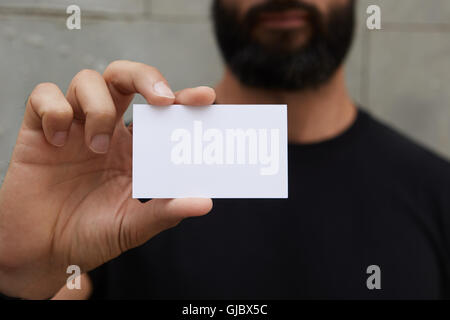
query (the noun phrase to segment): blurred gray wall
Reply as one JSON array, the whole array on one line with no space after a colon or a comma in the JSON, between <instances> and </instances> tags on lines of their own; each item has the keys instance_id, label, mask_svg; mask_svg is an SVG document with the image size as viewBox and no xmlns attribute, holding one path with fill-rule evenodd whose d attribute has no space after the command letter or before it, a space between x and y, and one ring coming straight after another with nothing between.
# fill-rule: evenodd
<instances>
[{"instance_id":1,"label":"blurred gray wall","mask_svg":"<svg viewBox=\"0 0 450 320\"><path fill-rule=\"evenodd\" d=\"M38 83L48 81L57 83L65 91L75 73L85 68L92 68L102 72L109 62L119 59L126 59L144 62L160 69L175 89L199 85L213 85L220 78L222 67L211 30L209 15L210 0L0 0L0 179L5 172L22 118L26 97ZM353 97L371 112L442 155L450 158L450 0L359 0L359 20L358 35L348 62L348 81ZM371 4L378 4L382 10L382 31L370 31L365 27L366 9ZM82 10L82 29L78 31L67 31L65 9L70 4L78 4Z\"/></svg>"}]
</instances>

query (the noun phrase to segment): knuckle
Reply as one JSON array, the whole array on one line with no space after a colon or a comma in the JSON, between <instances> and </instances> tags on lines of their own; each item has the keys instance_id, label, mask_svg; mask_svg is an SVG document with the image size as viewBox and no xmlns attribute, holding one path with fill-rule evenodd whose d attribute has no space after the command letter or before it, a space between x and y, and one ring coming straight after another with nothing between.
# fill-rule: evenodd
<instances>
[{"instance_id":1,"label":"knuckle","mask_svg":"<svg viewBox=\"0 0 450 320\"><path fill-rule=\"evenodd\" d=\"M107 68L114 68L119 66L125 63L129 63L129 61L127 60L120 59L122 60L116 60L111 62Z\"/></svg>"},{"instance_id":2,"label":"knuckle","mask_svg":"<svg viewBox=\"0 0 450 320\"><path fill-rule=\"evenodd\" d=\"M34 106L38 106L45 105L48 99L49 99L57 93L58 93L59 89L59 88L56 84L47 82L46 83L42 83L38 84L32 92L29 97L29 103Z\"/></svg>"},{"instance_id":3,"label":"knuckle","mask_svg":"<svg viewBox=\"0 0 450 320\"><path fill-rule=\"evenodd\" d=\"M43 82L45 83L41 83L36 86L31 95L32 96L39 96L39 95L51 93L59 90L59 88L56 84L49 82Z\"/></svg>"},{"instance_id":4,"label":"knuckle","mask_svg":"<svg viewBox=\"0 0 450 320\"><path fill-rule=\"evenodd\" d=\"M101 76L97 71L89 69L83 69L76 75L74 79L78 80L85 79L95 79L101 77Z\"/></svg>"},{"instance_id":5,"label":"knuckle","mask_svg":"<svg viewBox=\"0 0 450 320\"><path fill-rule=\"evenodd\" d=\"M131 61L125 60L114 60L116 61L111 62L106 68L103 74L103 78L104 78L106 82L115 82L115 79L122 71L130 68L129 66L133 64Z\"/></svg>"},{"instance_id":6,"label":"knuckle","mask_svg":"<svg viewBox=\"0 0 450 320\"><path fill-rule=\"evenodd\" d=\"M156 67L146 64L140 62L136 62L127 60L117 60L112 62L111 62L105 70L103 76L108 79L113 78L119 72L125 70L131 71L132 73L136 74L144 72L145 73L149 73L153 75L157 75L162 77L161 73Z\"/></svg>"},{"instance_id":7,"label":"knuckle","mask_svg":"<svg viewBox=\"0 0 450 320\"><path fill-rule=\"evenodd\" d=\"M130 61L126 60L115 60L109 64L105 70L105 73L108 73L114 70L122 68L123 66L131 63Z\"/></svg>"},{"instance_id":8,"label":"knuckle","mask_svg":"<svg viewBox=\"0 0 450 320\"><path fill-rule=\"evenodd\" d=\"M154 75L154 74L161 75L160 71L155 67L154 66L139 62L131 62L131 65L130 65L132 69L135 73L148 73Z\"/></svg>"}]
</instances>

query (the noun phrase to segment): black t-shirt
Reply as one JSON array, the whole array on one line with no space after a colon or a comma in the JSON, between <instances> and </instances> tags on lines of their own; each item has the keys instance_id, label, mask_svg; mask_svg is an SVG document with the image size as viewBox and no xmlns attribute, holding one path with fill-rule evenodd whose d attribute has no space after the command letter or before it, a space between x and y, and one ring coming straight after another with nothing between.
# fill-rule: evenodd
<instances>
[{"instance_id":1,"label":"black t-shirt","mask_svg":"<svg viewBox=\"0 0 450 320\"><path fill-rule=\"evenodd\" d=\"M333 299L450 298L450 167L449 163L414 143L373 118L360 109L355 123L345 132L339 136L321 143L305 145L289 145L289 199L227 199L215 200L212 212L204 217L187 219L175 228L161 233L142 246L128 252L90 273L94 286L93 298L208 299L284 299ZM381 284L381 289L369 289L366 282L370 276L370 284ZM366 269L373 265L379 266L379 272Z\"/></svg>"}]
</instances>

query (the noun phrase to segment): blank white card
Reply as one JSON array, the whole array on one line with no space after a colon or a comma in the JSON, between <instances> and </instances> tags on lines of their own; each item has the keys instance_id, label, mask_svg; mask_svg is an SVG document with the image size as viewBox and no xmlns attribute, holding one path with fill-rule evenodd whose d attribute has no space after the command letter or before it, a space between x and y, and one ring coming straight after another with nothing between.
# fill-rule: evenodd
<instances>
[{"instance_id":1,"label":"blank white card","mask_svg":"<svg viewBox=\"0 0 450 320\"><path fill-rule=\"evenodd\" d=\"M201 107L174 105L167 107L144 105L133 105L133 198L172 198L195 197L222 198L288 198L287 176L287 105L216 105Z\"/></svg>"}]
</instances>

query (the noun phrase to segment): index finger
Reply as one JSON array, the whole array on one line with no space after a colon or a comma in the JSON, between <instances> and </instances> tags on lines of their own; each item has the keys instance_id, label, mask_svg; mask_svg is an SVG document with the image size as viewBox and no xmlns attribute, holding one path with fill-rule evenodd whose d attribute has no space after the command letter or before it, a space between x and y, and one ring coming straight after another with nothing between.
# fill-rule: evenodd
<instances>
[{"instance_id":1,"label":"index finger","mask_svg":"<svg viewBox=\"0 0 450 320\"><path fill-rule=\"evenodd\" d=\"M164 106L173 104L175 100L175 96L163 75L154 67L140 63L128 61L115 61L108 66L103 75L110 91L118 112L121 116L125 112L128 106L132 101L134 94L139 93L146 99L148 103L153 105Z\"/></svg>"}]
</instances>

